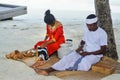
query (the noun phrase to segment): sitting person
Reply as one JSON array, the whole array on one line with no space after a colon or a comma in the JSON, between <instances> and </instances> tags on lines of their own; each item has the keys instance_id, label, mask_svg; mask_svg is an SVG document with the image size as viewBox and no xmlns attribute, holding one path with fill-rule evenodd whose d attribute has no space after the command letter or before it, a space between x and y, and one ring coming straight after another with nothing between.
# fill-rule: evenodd
<instances>
[{"instance_id":1,"label":"sitting person","mask_svg":"<svg viewBox=\"0 0 120 80\"><path fill-rule=\"evenodd\" d=\"M86 20L85 31L83 38L83 40L81 40L79 47L74 51L69 54L65 56L59 61L53 65L49 68L45 69L35 69L35 70L38 74L47 75L51 72L53 71L57 71L58 69L58 71L71 70L77 70L86 71L90 70L91 66L96 63L100 61L101 57L103 57L103 55L106 51L107 41L107 35L105 31L101 28L98 25L97 27L97 22L98 20L96 16L97 15L91 14L87 16Z\"/></svg>"},{"instance_id":2,"label":"sitting person","mask_svg":"<svg viewBox=\"0 0 120 80\"><path fill-rule=\"evenodd\" d=\"M44 21L46 24L46 35L44 40L42 41L37 42L32 49L20 52L21 51L16 50L12 52L11 53L6 55L6 58L11 59L15 59L15 60L24 58L25 57L30 57L37 56L38 58L38 59L35 64L34 63L31 67L35 68L38 67L46 62L49 58L49 56L50 56L56 52L60 47L60 44L65 43L65 39L64 35L63 26L61 23L62 22L57 21L54 16L54 14L53 16L50 12L50 10L47 10L45 13ZM38 55L35 54L38 53ZM21 55L20 57L18 56Z\"/></svg>"},{"instance_id":3,"label":"sitting person","mask_svg":"<svg viewBox=\"0 0 120 80\"><path fill-rule=\"evenodd\" d=\"M50 56L60 48L60 44L65 43L64 33L63 30L63 26L60 22L56 20L54 16L50 13L50 10L47 10L45 13L44 22L47 24L46 27L47 32L44 40L42 41L37 42L34 47L35 50L38 49L38 53L39 59L32 67L34 67L34 68L40 65L41 65L41 61L43 60L47 61L49 59L49 55Z\"/></svg>"}]
</instances>

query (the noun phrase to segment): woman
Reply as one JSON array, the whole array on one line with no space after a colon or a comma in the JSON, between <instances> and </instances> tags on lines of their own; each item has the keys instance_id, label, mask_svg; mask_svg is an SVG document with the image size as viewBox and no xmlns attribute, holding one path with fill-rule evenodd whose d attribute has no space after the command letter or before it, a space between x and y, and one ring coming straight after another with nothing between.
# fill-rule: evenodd
<instances>
[{"instance_id":1,"label":"woman","mask_svg":"<svg viewBox=\"0 0 120 80\"><path fill-rule=\"evenodd\" d=\"M47 30L45 38L43 41L40 41L35 44L34 49L45 49L45 54L47 51L48 55L49 56L50 56L60 48L60 44L65 43L64 32L63 31L63 27L61 23L55 19L54 14L53 16L50 12L50 10L47 10L45 13L44 21L46 24L46 30ZM42 52L38 53L39 57L42 53L40 53ZM34 64L35 66L38 61ZM39 61L41 60L40 58ZM39 64L41 64L40 62ZM39 47L41 48L38 48Z\"/></svg>"}]
</instances>

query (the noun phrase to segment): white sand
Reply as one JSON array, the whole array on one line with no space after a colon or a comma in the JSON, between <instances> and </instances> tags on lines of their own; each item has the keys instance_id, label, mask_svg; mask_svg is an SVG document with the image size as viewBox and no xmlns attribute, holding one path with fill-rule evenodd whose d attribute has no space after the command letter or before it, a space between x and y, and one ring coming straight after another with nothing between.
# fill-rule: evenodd
<instances>
[{"instance_id":1,"label":"white sand","mask_svg":"<svg viewBox=\"0 0 120 80\"><path fill-rule=\"evenodd\" d=\"M109 76L102 79L100 80L120 80L120 74L113 74Z\"/></svg>"},{"instance_id":2,"label":"white sand","mask_svg":"<svg viewBox=\"0 0 120 80\"><path fill-rule=\"evenodd\" d=\"M53 76L44 77L44 76L36 74L33 70L33 69L30 68L23 63L17 61L9 60L4 59L6 58L1 58L0 56L1 59L0 60L1 65L0 68L0 80L61 80Z\"/></svg>"},{"instance_id":3,"label":"white sand","mask_svg":"<svg viewBox=\"0 0 120 80\"><path fill-rule=\"evenodd\" d=\"M46 76L39 75L35 73L33 69L29 68L28 66L21 62L12 60L9 60L5 58L5 54L6 54L16 49L22 50L26 50L32 48L34 44L37 40L42 40L42 36L44 35L44 29L40 28L41 27L34 26L33 22L32 24L20 21L12 20L14 21L8 21L0 22L1 27L0 28L0 38L1 36L0 41L0 64L1 62L0 71L0 80L60 80L59 78L52 76L44 77ZM36 25L40 25L38 24L36 24ZM30 27L33 26L35 27Z\"/></svg>"},{"instance_id":4,"label":"white sand","mask_svg":"<svg viewBox=\"0 0 120 80\"><path fill-rule=\"evenodd\" d=\"M1 62L0 71L0 80L34 80L58 80L60 79L54 76L51 76L47 77L40 75L36 74L33 69L30 68L23 63L19 62L20 61L9 60L5 58L5 54L6 54L16 49L22 50L26 50L32 47L37 42L35 41L42 40L44 38L45 32L45 27L42 25L36 22L29 21L24 20L20 20L16 18L12 21L6 21L0 22L0 54L0 64ZM80 40L83 33L82 30L80 30L78 31L80 25L76 25L78 26L74 26L74 29L73 26L66 26L64 29L66 38L72 38L73 40L74 48L77 47L77 43L79 43L79 39ZM118 28L114 28L116 40L117 46L118 54L120 54L120 38L118 34L116 34L120 32L120 29ZM68 27L70 28L65 28ZM40 25L42 26L39 26Z\"/></svg>"}]
</instances>

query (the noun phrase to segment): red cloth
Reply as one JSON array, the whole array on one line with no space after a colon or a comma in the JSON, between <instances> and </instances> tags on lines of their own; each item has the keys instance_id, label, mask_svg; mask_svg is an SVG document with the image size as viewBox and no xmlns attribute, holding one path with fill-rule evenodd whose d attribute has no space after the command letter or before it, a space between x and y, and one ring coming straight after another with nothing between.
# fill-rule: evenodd
<instances>
[{"instance_id":1,"label":"red cloth","mask_svg":"<svg viewBox=\"0 0 120 80\"><path fill-rule=\"evenodd\" d=\"M55 30L51 31L51 30L47 24L47 29L46 27L47 30L48 40L40 41L35 44L34 48L36 49L38 45L39 46L44 43L52 39L55 39L56 42L53 43L48 45L47 48L49 57L51 55L60 48L60 44L65 43L65 39L63 34L64 34L63 30L63 26L61 25L58 26Z\"/></svg>"}]
</instances>

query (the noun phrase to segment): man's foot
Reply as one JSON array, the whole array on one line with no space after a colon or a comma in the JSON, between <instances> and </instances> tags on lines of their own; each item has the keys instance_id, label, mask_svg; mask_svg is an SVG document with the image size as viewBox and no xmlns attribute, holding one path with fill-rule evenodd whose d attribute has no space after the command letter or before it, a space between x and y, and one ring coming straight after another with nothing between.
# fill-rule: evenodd
<instances>
[{"instance_id":1,"label":"man's foot","mask_svg":"<svg viewBox=\"0 0 120 80\"><path fill-rule=\"evenodd\" d=\"M34 69L36 73L43 75L48 76L49 74L47 70L48 69Z\"/></svg>"}]
</instances>

